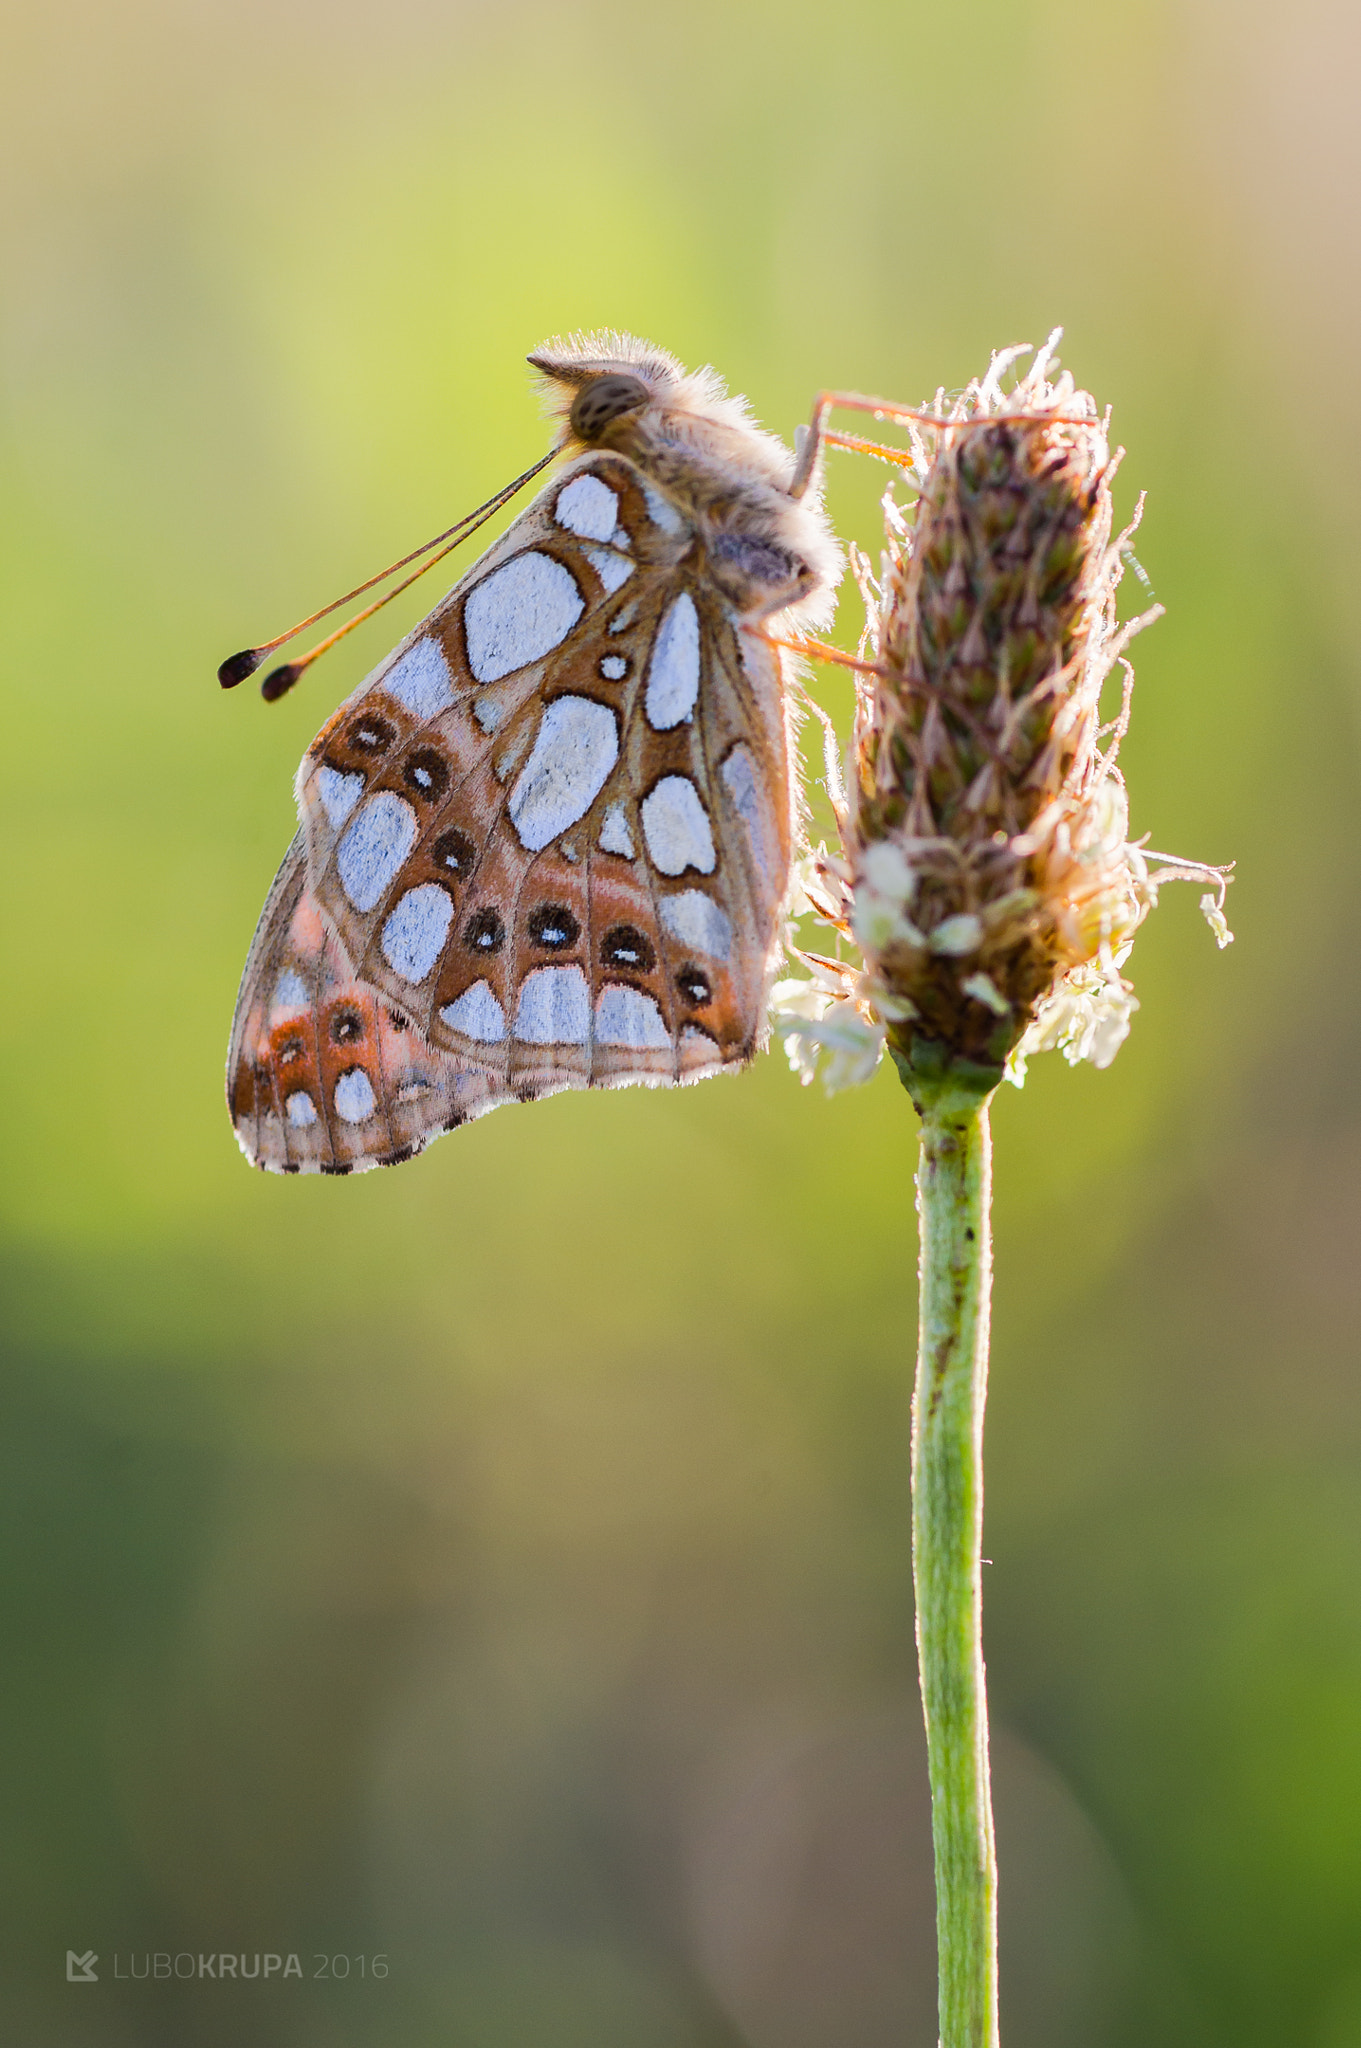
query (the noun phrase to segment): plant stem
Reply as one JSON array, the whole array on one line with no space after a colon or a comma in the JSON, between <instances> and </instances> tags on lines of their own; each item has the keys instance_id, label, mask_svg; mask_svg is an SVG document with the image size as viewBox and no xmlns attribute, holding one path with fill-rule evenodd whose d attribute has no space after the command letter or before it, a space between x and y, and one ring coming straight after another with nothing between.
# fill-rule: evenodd
<instances>
[{"instance_id":1,"label":"plant stem","mask_svg":"<svg viewBox=\"0 0 1361 2048\"><path fill-rule=\"evenodd\" d=\"M990 1789L985 1677L981 1639L982 1445L989 1339L991 1153L987 1094L958 1073L912 1089L922 1120L917 1199L920 1227L919 1350L912 1419L913 1558L921 1689L927 1731L936 1876L941 2048L997 2048L996 1871Z\"/></svg>"}]
</instances>

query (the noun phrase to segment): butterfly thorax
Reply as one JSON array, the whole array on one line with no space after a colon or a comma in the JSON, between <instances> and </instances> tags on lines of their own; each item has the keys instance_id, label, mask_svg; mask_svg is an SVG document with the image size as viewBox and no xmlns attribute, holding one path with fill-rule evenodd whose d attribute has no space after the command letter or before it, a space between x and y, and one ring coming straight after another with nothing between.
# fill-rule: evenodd
<instances>
[{"instance_id":1,"label":"butterfly thorax","mask_svg":"<svg viewBox=\"0 0 1361 2048\"><path fill-rule=\"evenodd\" d=\"M770 484L742 478L730 464L669 436L664 419L659 429L646 415L613 422L600 444L623 456L678 509L695 534L694 550L703 557L703 567L740 614L754 621L798 605L826 588L825 548L818 514Z\"/></svg>"},{"instance_id":2,"label":"butterfly thorax","mask_svg":"<svg viewBox=\"0 0 1361 2048\"><path fill-rule=\"evenodd\" d=\"M569 345L551 344L530 359L544 373L550 408L563 419L565 453L605 448L626 456L655 487L664 492L695 529L716 581L740 612L757 619L797 607L792 624L814 624L825 618L842 565L815 490L795 499L789 494L795 467L790 451L749 419L744 401L731 399L710 371L689 376L673 358L625 336L606 336L599 355L586 353L595 336Z\"/></svg>"}]
</instances>

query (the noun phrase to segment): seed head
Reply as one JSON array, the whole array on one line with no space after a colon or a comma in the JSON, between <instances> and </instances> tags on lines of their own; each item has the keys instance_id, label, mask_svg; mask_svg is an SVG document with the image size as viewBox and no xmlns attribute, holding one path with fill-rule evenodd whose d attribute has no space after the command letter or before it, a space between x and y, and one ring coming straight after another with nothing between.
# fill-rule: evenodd
<instances>
[{"instance_id":1,"label":"seed head","mask_svg":"<svg viewBox=\"0 0 1361 2048\"><path fill-rule=\"evenodd\" d=\"M842 858L823 857L811 892L821 913L859 944L864 972L820 962L823 983L842 970L840 1000L886 1038L905 1076L949 1067L1020 1079L1026 1052L1052 1045L1105 1066L1126 1034L1134 998L1119 969L1163 879L1195 876L1212 884L1205 906L1227 942L1221 908L1227 872L1152 855L1129 840L1126 790L1116 762L1134 680L1124 649L1161 607L1119 625L1116 596L1142 501L1129 528L1113 536L1112 481L1123 451L1109 448L1108 416L1053 363L1054 335L1027 376L1004 395L1000 376L1022 349L1005 351L953 406L911 426L911 472L920 490L908 512L886 496L886 547L879 579L858 559L871 673L859 681L851 785L841 819ZM1101 725L1102 686L1118 662L1125 673L1121 707L1108 726ZM777 1015L797 1060L807 1068L810 1047Z\"/></svg>"}]
</instances>

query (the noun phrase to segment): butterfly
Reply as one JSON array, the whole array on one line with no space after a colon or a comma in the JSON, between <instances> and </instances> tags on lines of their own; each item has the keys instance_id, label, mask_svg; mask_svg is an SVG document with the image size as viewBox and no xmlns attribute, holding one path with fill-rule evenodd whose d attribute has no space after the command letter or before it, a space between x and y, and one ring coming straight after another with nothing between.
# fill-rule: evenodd
<instances>
[{"instance_id":1,"label":"butterfly","mask_svg":"<svg viewBox=\"0 0 1361 2048\"><path fill-rule=\"evenodd\" d=\"M573 1088L686 1083L749 1063L762 1040L764 1004L779 956L799 806L787 657L771 630L797 634L825 618L841 564L808 465L759 428L710 369L689 375L671 355L624 334L555 339L531 356L557 424L552 482L319 731L296 776L300 827L266 902L245 967L228 1054L227 1099L242 1151L266 1171L341 1173L396 1163L484 1110Z\"/></svg>"}]
</instances>

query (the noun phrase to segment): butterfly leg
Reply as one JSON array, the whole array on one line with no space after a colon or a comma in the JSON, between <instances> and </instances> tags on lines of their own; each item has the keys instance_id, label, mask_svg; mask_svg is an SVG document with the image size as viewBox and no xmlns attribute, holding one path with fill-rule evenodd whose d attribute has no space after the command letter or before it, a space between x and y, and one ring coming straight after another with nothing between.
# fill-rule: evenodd
<instances>
[{"instance_id":1,"label":"butterfly leg","mask_svg":"<svg viewBox=\"0 0 1361 2048\"><path fill-rule=\"evenodd\" d=\"M795 500L805 495L816 471L819 456L824 446L837 446L876 457L898 466L910 467L916 459L911 452L839 433L826 427L826 419L831 410L839 408L867 412L878 418L909 420L920 419L920 414L886 400L845 391L823 391L818 394L809 425L799 429L796 437L797 457L795 474L788 493Z\"/></svg>"},{"instance_id":2,"label":"butterfly leg","mask_svg":"<svg viewBox=\"0 0 1361 2048\"><path fill-rule=\"evenodd\" d=\"M856 671L878 676L887 673L880 665L857 658L825 642L809 636L794 638L774 635L755 625L743 625L742 632L772 648L784 649L807 658L849 668Z\"/></svg>"}]
</instances>

